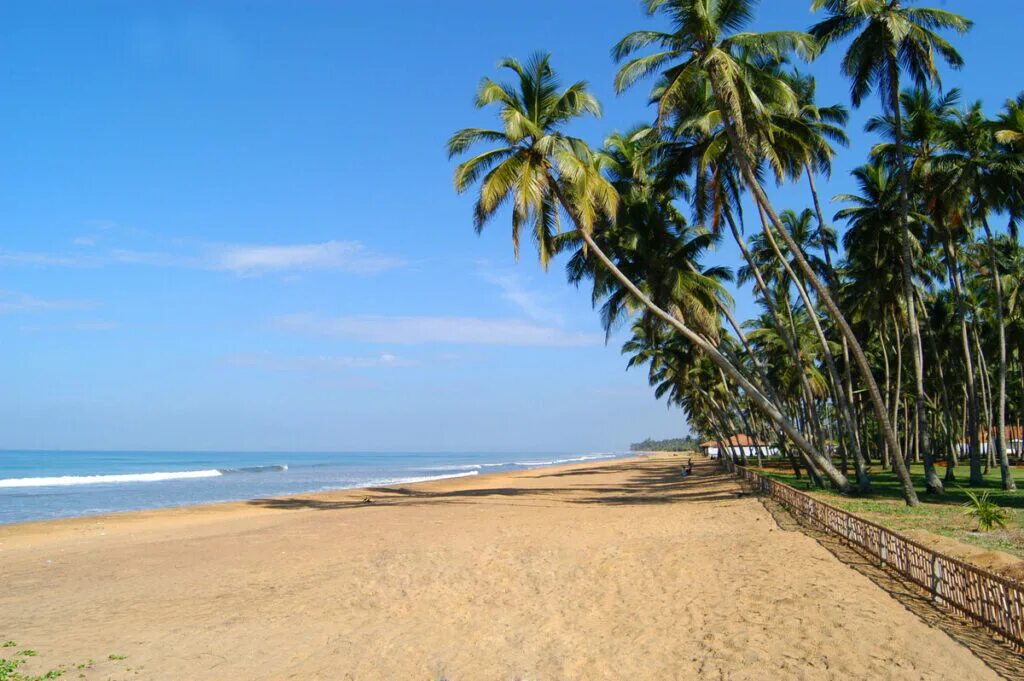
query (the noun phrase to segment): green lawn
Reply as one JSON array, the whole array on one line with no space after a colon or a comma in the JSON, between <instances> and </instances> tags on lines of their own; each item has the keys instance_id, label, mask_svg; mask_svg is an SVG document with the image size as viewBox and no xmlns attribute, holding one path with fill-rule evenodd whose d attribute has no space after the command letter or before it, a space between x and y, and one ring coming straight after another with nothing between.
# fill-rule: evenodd
<instances>
[{"instance_id":1,"label":"green lawn","mask_svg":"<svg viewBox=\"0 0 1024 681\"><path fill-rule=\"evenodd\" d=\"M1004 492L1000 487L999 469L993 469L986 477L987 486L982 488L967 487L969 468L965 465L959 466L956 471L959 484L979 494L985 490L989 491L991 500L1008 510L1010 516L1005 530L979 533L975 519L964 514L963 504L968 501L967 494L955 483L947 484L945 493L940 496L924 494L923 465L915 464L910 468L922 505L910 509L903 502L898 481L892 472L881 470L878 465L873 466L871 475L873 494L867 497L846 497L832 491L810 489L806 477L796 481L791 469L771 467L761 472L797 488L825 498L831 504L859 515L896 531L918 529L926 530L984 548L1004 551L1024 559L1024 469L1017 467L1014 472L1019 491L1014 493ZM946 468L939 466L939 475L944 475Z\"/></svg>"}]
</instances>

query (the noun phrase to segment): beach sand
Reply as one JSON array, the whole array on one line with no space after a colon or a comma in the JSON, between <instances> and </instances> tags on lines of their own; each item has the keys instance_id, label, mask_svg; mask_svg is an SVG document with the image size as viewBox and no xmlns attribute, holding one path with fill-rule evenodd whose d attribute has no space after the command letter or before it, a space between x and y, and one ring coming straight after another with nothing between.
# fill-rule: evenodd
<instances>
[{"instance_id":1,"label":"beach sand","mask_svg":"<svg viewBox=\"0 0 1024 681\"><path fill-rule=\"evenodd\" d=\"M756 498L737 496L738 484L701 458L692 477L681 479L679 458L661 456L474 477L390 488L6 526L0 527L0 638L40 652L30 663L35 671L95 659L93 667L70 670L65 678L189 680L224 679L552 680L785 679L997 679L997 675L956 641L923 622L804 533L781 530Z\"/></svg>"}]
</instances>

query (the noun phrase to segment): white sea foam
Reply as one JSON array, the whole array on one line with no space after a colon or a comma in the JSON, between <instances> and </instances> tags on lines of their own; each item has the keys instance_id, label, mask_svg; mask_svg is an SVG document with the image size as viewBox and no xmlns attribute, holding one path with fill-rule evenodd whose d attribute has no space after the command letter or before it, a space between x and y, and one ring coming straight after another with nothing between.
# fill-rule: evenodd
<instances>
[{"instance_id":1,"label":"white sea foam","mask_svg":"<svg viewBox=\"0 0 1024 681\"><path fill-rule=\"evenodd\" d=\"M20 488L118 483L137 482L154 482L179 479L189 479L215 477L223 475L221 471L216 469L190 471L139 473L104 475L39 477L0 479L0 488Z\"/></svg>"},{"instance_id":2,"label":"white sea foam","mask_svg":"<svg viewBox=\"0 0 1024 681\"><path fill-rule=\"evenodd\" d=\"M460 465L455 464L451 465L437 466L424 468L424 470L449 471L467 471L480 470L483 466L505 465L507 464L472 464Z\"/></svg>"},{"instance_id":3,"label":"white sea foam","mask_svg":"<svg viewBox=\"0 0 1024 681\"><path fill-rule=\"evenodd\" d=\"M515 465L524 466L537 466L554 465L564 463L569 463L603 459L611 458L615 458L616 454L594 454L590 455L584 455L573 457L541 461L523 461L511 462Z\"/></svg>"},{"instance_id":4,"label":"white sea foam","mask_svg":"<svg viewBox=\"0 0 1024 681\"><path fill-rule=\"evenodd\" d=\"M473 471L432 476L397 478L373 480L365 483L360 484L360 487L366 487L387 486L431 481L456 478L468 477L478 475L478 471Z\"/></svg>"},{"instance_id":5,"label":"white sea foam","mask_svg":"<svg viewBox=\"0 0 1024 681\"><path fill-rule=\"evenodd\" d=\"M453 471L459 471L480 470L484 468L489 468L513 466L540 466L553 465L611 458L615 458L619 455L612 453L596 453L572 457L538 461L511 461L474 464L438 466L429 468L426 470Z\"/></svg>"}]
</instances>

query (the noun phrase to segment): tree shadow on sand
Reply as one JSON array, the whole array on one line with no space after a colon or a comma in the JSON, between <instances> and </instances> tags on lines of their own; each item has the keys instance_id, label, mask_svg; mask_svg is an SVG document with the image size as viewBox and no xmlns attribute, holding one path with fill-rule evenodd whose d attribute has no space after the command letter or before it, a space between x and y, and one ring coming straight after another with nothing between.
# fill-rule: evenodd
<instances>
[{"instance_id":1,"label":"tree shadow on sand","mask_svg":"<svg viewBox=\"0 0 1024 681\"><path fill-rule=\"evenodd\" d=\"M837 536L820 530L803 518L791 513L774 499L761 495L760 500L783 531L801 531L814 539L840 561L869 579L929 626L940 630L967 648L994 671L1009 681L1024 681L1024 659L1011 645L996 638L994 633L936 604L926 590L909 581L890 569L879 566L875 559L854 546L843 541Z\"/></svg>"},{"instance_id":2,"label":"tree shadow on sand","mask_svg":"<svg viewBox=\"0 0 1024 681\"><path fill-rule=\"evenodd\" d=\"M710 502L735 498L737 488L735 480L720 473L713 465L702 462L695 465L692 476L683 477L681 463L673 461L641 464L605 465L523 477L524 483L551 478L552 486L534 485L469 488L439 491L405 486L374 487L347 493L342 498L330 499L303 496L251 500L248 504L278 510L345 510L381 507L453 503L467 503L494 498L553 503L630 506L636 505ZM613 483L590 482L585 478L610 474L629 474L626 480Z\"/></svg>"}]
</instances>

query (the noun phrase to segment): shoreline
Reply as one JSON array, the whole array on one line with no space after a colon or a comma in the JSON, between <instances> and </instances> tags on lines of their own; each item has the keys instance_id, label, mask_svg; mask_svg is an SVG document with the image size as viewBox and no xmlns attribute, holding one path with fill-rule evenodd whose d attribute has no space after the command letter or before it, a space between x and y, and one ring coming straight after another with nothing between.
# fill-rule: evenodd
<instances>
[{"instance_id":1,"label":"shoreline","mask_svg":"<svg viewBox=\"0 0 1024 681\"><path fill-rule=\"evenodd\" d=\"M252 511L271 511L276 509L259 504L290 499L327 503L370 496L377 490L392 488L411 488L430 492L434 487L445 488L450 484L460 481L479 483L507 476L511 477L536 471L551 471L560 472L564 469L585 468L603 463L630 462L661 454L674 453L638 452L636 456L615 457L489 473L478 473L474 475L458 474L430 480L374 486L345 488L261 497L151 508L22 521L14 523L0 524L0 551L13 546L21 539L62 532L77 532L79 537L151 521L211 522L236 516L246 516Z\"/></svg>"}]
</instances>

